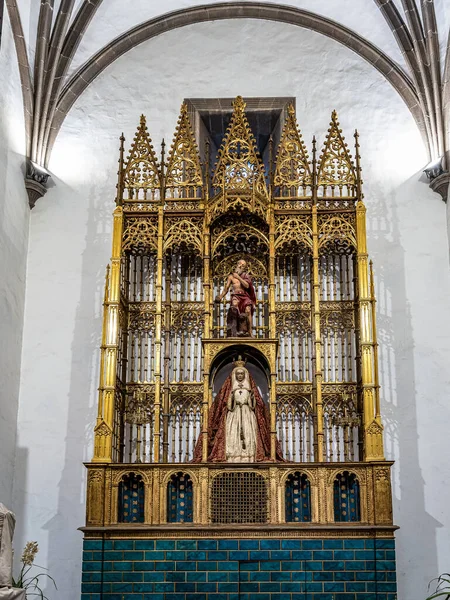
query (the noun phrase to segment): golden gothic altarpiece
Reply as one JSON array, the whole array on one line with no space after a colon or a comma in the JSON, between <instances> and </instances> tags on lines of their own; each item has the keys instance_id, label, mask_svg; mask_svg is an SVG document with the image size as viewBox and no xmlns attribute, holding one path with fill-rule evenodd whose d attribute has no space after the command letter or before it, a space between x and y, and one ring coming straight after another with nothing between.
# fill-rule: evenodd
<instances>
[{"instance_id":1,"label":"golden gothic altarpiece","mask_svg":"<svg viewBox=\"0 0 450 600\"><path fill-rule=\"evenodd\" d=\"M244 100L238 96L216 163L212 165L208 141L200 157L186 105L182 106L171 150L166 154L163 141L160 157L155 153L143 116L127 157L121 140L111 262L106 274L98 409L93 460L88 465L86 535L139 536L221 536L314 536L365 535L388 537L393 535L390 463L384 459L379 388L374 283L366 245L366 209L363 201L358 136L356 132L354 160L345 142L335 111L320 155L314 138L310 158L297 125L294 108L290 105L277 148L270 140L269 156L264 166L247 120ZM234 360L250 369L267 407L269 450L264 460L241 463L213 461L210 454L211 412L222 374L228 375ZM264 483L262 516L257 528L217 514L218 483L223 473L256 473ZM227 294L221 298L223 287L238 262L251 282L256 300L241 335L227 331ZM349 472L359 483L360 517L352 522L336 522L334 493L336 477ZM286 522L286 481L297 472L310 481L310 519L306 522ZM168 483L180 472L190 478L194 500L190 522L169 522ZM141 522L120 522L120 485L131 472L145 489ZM252 503L252 497L241 498L235 502Z\"/></svg>"}]
</instances>

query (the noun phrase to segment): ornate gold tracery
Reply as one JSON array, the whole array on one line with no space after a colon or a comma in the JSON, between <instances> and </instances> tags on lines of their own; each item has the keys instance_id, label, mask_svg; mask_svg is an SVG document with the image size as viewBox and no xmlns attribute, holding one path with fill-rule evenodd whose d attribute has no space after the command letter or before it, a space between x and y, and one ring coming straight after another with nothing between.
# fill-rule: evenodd
<instances>
[{"instance_id":1,"label":"ornate gold tracery","mask_svg":"<svg viewBox=\"0 0 450 600\"><path fill-rule=\"evenodd\" d=\"M149 197L152 199L158 197L154 192L161 189L161 183L160 168L151 141L146 123L146 117L142 115L138 129L125 164L123 176L124 187L128 190L129 199L140 198L138 190L144 191L143 198L146 199L148 190L153 190L153 194Z\"/></svg>"},{"instance_id":2,"label":"ornate gold tracery","mask_svg":"<svg viewBox=\"0 0 450 600\"><path fill-rule=\"evenodd\" d=\"M238 96L214 174L202 167L187 111L183 104L168 159L158 161L142 117L127 160L121 147L117 207L114 214L113 251L105 289L98 419L95 428L94 456L89 484L88 519L100 523L114 522L115 490L100 476L103 471L115 482L121 480L105 464L123 474L137 471L125 463L138 463L146 489L146 517L154 524L164 524L166 492L157 493L161 483L180 471L192 474L196 502L195 523L209 524L212 477L224 469L207 463L208 415L214 398L213 383L224 356L233 356L237 346L248 357L264 361L273 459L278 440L286 460L310 465L295 467L295 471L308 473L313 501L313 522L328 523L333 519L330 501L335 474L345 469L357 474L365 501L361 511L369 523L376 523L375 501L380 503L382 524L391 523L389 479L384 464L380 408L373 272L369 286L364 204L361 189L358 144L354 164L334 113L321 157L316 157L315 142L310 160L296 122L294 108L290 106L277 152L272 179L265 171L245 114L245 102ZM253 338L226 338L227 305L214 300L239 260L246 260L246 272L252 277L257 300L253 316ZM267 483L269 524L283 523L283 484L294 466L274 461L257 467ZM203 463L179 465L192 460L196 442L202 447ZM240 471L256 472L251 464ZM102 504L103 493L113 499ZM336 468L335 462L351 464Z\"/></svg>"},{"instance_id":3,"label":"ornate gold tracery","mask_svg":"<svg viewBox=\"0 0 450 600\"><path fill-rule=\"evenodd\" d=\"M245 102L239 95L233 103L234 111L220 150L216 167L212 180L212 185L216 192L216 196L212 198L209 210L212 218L224 209L247 210L260 214L265 219L269 201L268 192L265 178L264 167L259 157L255 141L245 114Z\"/></svg>"},{"instance_id":4,"label":"ornate gold tracery","mask_svg":"<svg viewBox=\"0 0 450 600\"><path fill-rule=\"evenodd\" d=\"M166 198L186 198L201 197L203 184L199 153L192 130L187 110L187 105L184 103L181 108L181 112L178 121L173 143L170 150L165 175L165 182Z\"/></svg>"},{"instance_id":5,"label":"ornate gold tracery","mask_svg":"<svg viewBox=\"0 0 450 600\"><path fill-rule=\"evenodd\" d=\"M306 195L306 188L312 185L312 174L308 154L296 121L295 112L294 108L291 104L288 108L288 116L285 123L278 148L274 178L274 185L278 190L278 196L286 198L287 197L297 198Z\"/></svg>"}]
</instances>

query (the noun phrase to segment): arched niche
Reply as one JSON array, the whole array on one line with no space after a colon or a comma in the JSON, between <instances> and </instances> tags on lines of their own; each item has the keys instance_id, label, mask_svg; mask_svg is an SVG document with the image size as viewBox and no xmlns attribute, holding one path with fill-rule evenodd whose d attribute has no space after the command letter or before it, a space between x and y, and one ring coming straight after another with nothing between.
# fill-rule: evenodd
<instances>
[{"instance_id":1,"label":"arched niche","mask_svg":"<svg viewBox=\"0 0 450 600\"><path fill-rule=\"evenodd\" d=\"M245 361L245 365L255 382L263 400L267 403L269 402L269 392L270 370L268 362L264 354L252 346L237 344L225 349L218 354L213 361L210 372L210 383L214 399L227 378L231 373L235 365L234 361L240 359Z\"/></svg>"}]
</instances>

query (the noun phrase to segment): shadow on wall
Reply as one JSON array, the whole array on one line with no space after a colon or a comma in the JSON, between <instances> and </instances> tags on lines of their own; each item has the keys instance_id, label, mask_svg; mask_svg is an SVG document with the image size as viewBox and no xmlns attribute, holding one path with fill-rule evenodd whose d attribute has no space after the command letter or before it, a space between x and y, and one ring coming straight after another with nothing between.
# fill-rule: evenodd
<instances>
[{"instance_id":1,"label":"shadow on wall","mask_svg":"<svg viewBox=\"0 0 450 600\"><path fill-rule=\"evenodd\" d=\"M367 220L369 243L369 253L374 262L375 278L375 292L377 300L377 328L380 360L381 412L384 429L386 458L396 460L392 473L394 520L401 528L396 535L398 598L413 598L419 600L426 597L426 582L423 590L411 589L409 573L418 567L425 578L430 573L430 579L438 574L437 537L436 529L443 525L425 511L424 479L421 473L419 458L419 437L417 419L417 401L414 353L414 340L410 304L407 297L405 251L401 243L398 212L395 200L386 204L386 194L380 192L375 203L368 203ZM397 195L405 194L410 187L418 185L419 174L415 174L398 189ZM415 550L410 543L410 534L414 531L420 532L420 543Z\"/></svg>"},{"instance_id":2,"label":"shadow on wall","mask_svg":"<svg viewBox=\"0 0 450 600\"><path fill-rule=\"evenodd\" d=\"M93 444L93 430L97 413L97 397L96 390L98 385L102 319L102 307L105 278L106 260L99 259L111 245L112 214L114 207L112 194L108 204L94 185L88 188L88 213L85 246L80 267L81 273L80 296L77 304L71 352L72 358L66 431L65 458L58 493L58 507L56 515L43 526L48 532L48 569L60 583L57 593L50 584L44 590L51 600L61 599L70 600L79 598L81 590L82 535L77 529L85 524L85 509L86 471L82 461L91 461ZM67 187L63 182L57 181L58 188Z\"/></svg>"}]
</instances>

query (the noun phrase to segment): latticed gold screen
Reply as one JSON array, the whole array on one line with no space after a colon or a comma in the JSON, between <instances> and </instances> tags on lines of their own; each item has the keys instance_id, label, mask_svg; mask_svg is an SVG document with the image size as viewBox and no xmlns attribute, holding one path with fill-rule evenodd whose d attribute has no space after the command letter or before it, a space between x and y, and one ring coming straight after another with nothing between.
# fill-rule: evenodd
<instances>
[{"instance_id":1,"label":"latticed gold screen","mask_svg":"<svg viewBox=\"0 0 450 600\"><path fill-rule=\"evenodd\" d=\"M211 522L225 524L266 523L268 519L268 499L266 482L262 476L257 473L246 471L242 472L225 472L216 476L212 482L211 497Z\"/></svg>"}]
</instances>

